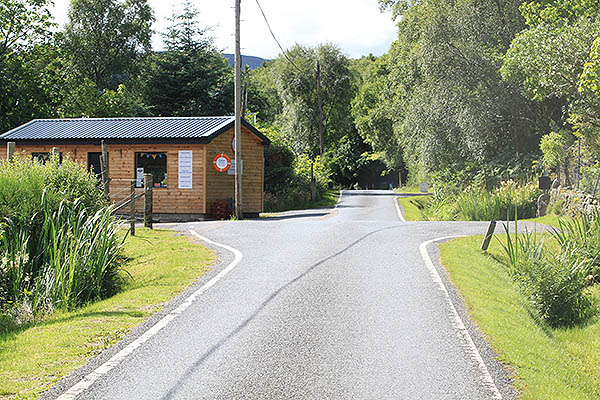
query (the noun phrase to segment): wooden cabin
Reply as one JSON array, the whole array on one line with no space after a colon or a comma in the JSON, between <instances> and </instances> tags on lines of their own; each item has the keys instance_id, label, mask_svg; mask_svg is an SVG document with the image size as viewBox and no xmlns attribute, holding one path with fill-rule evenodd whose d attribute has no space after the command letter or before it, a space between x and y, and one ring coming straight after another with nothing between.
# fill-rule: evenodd
<instances>
[{"instance_id":1,"label":"wooden cabin","mask_svg":"<svg viewBox=\"0 0 600 400\"><path fill-rule=\"evenodd\" d=\"M213 205L218 201L233 199L235 179L233 164L229 168L228 159L234 163L234 117L215 117L161 118L105 118L33 120L0 136L0 144L6 148L6 142L16 142L16 153L25 153L37 159L43 159L56 147L63 159L67 157L84 165L91 170L100 173L101 140L107 145L111 201L117 203L127 197L130 190L131 181L135 180L137 191L142 192L144 173L151 173L153 177L153 206L155 218L159 220L201 220L211 215ZM242 120L242 208L245 216L256 216L263 211L264 189L264 149L271 141L246 121ZM3 151L0 158L6 158L7 154ZM215 163L221 154L225 155ZM219 169L215 166L222 163Z\"/></svg>"}]
</instances>

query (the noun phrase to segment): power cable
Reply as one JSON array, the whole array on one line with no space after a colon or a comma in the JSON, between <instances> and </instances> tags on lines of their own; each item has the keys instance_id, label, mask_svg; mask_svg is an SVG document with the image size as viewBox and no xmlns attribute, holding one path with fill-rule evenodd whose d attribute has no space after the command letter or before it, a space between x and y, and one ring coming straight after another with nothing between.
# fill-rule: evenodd
<instances>
[{"instance_id":1,"label":"power cable","mask_svg":"<svg viewBox=\"0 0 600 400\"><path fill-rule=\"evenodd\" d=\"M258 0L255 0L263 17L270 32L273 38L282 52L284 56L297 71L302 73L303 71L298 67L296 65L289 57L287 54L286 50L284 50L280 43L274 34L272 30L268 20L263 10L263 9Z\"/></svg>"}]
</instances>

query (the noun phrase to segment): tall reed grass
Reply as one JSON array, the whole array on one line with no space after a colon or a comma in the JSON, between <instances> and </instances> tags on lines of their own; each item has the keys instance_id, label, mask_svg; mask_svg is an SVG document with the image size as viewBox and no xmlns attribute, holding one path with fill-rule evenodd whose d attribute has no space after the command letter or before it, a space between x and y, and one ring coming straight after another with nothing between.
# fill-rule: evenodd
<instances>
[{"instance_id":1,"label":"tall reed grass","mask_svg":"<svg viewBox=\"0 0 600 400\"><path fill-rule=\"evenodd\" d=\"M537 198L541 192L533 185L519 185L513 181L504 181L498 187L491 191L479 186L472 186L462 189L448 186L437 189L432 197L422 209L423 217L430 220L465 220L469 221L502 220L516 208L521 218L530 218L536 216L537 206Z\"/></svg>"},{"instance_id":2,"label":"tall reed grass","mask_svg":"<svg viewBox=\"0 0 600 400\"><path fill-rule=\"evenodd\" d=\"M580 221L575 219L566 225L570 228L561 228L553 233L560 246L560 251L556 253L546 251L543 236L533 232L518 233L517 215L515 212L515 232L511 234L506 224L504 225L506 234L506 243L501 243L507 257L506 265L509 269L509 274L527 296L541 318L553 327L570 326L583 322L596 313L597 309L590 295L586 290L591 282L587 278L590 267L590 260L580 256L575 237L570 236L573 231L577 236L580 228L585 225Z\"/></svg>"},{"instance_id":3,"label":"tall reed grass","mask_svg":"<svg viewBox=\"0 0 600 400\"><path fill-rule=\"evenodd\" d=\"M51 311L56 308L72 308L87 302L107 296L116 289L119 281L119 253L125 239L118 232L120 224L111 217L111 210L106 204L96 186L96 179L76 163L59 165L57 160L45 165L22 157L10 162L0 163L0 262L0 313L5 316L21 309L30 311L33 315ZM6 322L6 318L0 318L0 325Z\"/></svg>"}]
</instances>

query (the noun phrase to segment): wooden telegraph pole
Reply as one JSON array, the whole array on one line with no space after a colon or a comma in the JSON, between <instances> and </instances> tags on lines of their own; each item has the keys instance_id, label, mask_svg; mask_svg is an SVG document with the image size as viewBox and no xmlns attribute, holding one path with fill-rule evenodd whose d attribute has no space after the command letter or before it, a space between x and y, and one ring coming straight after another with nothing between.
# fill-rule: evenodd
<instances>
[{"instance_id":1,"label":"wooden telegraph pole","mask_svg":"<svg viewBox=\"0 0 600 400\"><path fill-rule=\"evenodd\" d=\"M242 170L241 131L241 58L240 35L240 28L241 0L235 0L235 37L236 41L235 48L235 214L238 219L243 219L242 200Z\"/></svg>"},{"instance_id":2,"label":"wooden telegraph pole","mask_svg":"<svg viewBox=\"0 0 600 400\"><path fill-rule=\"evenodd\" d=\"M320 63L317 59L316 70L317 94L318 105L319 117L319 129L320 151L320 156L323 157L324 151L324 138L323 111L321 93L321 72Z\"/></svg>"}]
</instances>

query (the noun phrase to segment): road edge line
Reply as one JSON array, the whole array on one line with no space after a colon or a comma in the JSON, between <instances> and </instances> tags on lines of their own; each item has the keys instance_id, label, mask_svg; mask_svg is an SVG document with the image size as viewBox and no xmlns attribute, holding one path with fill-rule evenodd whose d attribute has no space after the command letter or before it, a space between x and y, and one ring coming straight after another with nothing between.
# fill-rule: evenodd
<instances>
[{"instance_id":1,"label":"road edge line","mask_svg":"<svg viewBox=\"0 0 600 400\"><path fill-rule=\"evenodd\" d=\"M337 201L335 205L334 210L338 209L338 207L342 199L343 195L343 190L339 190L339 195Z\"/></svg>"},{"instance_id":2,"label":"road edge line","mask_svg":"<svg viewBox=\"0 0 600 400\"><path fill-rule=\"evenodd\" d=\"M57 400L69 400L74 399L80 394L91 386L100 378L105 375L122 362L127 357L143 344L158 333L179 315L183 313L196 299L214 285L238 265L244 255L238 250L226 245L215 242L199 234L192 229L188 231L194 236L211 245L223 248L234 254L234 260L226 267L215 276L185 299L181 304L162 318L155 324L135 340L93 371L82 378L79 382L67 389L64 393L57 397Z\"/></svg>"},{"instance_id":3,"label":"road edge line","mask_svg":"<svg viewBox=\"0 0 600 400\"><path fill-rule=\"evenodd\" d=\"M395 196L394 199L395 204L398 216L401 222L407 222L403 215L399 204L398 199L402 197L399 196Z\"/></svg>"},{"instance_id":4,"label":"road edge line","mask_svg":"<svg viewBox=\"0 0 600 400\"><path fill-rule=\"evenodd\" d=\"M419 249L422 257L434 283L438 285L444 296L451 315L453 327L466 346L465 350L471 358L476 364L481 376L485 388L489 390L492 395L491 399L498 400L502 400L503 398L494 381L483 359L463 321L459 315L456 308L453 303L447 288L432 261L427 250L427 246L433 243L449 239L459 238L465 236L448 236L429 240L420 244Z\"/></svg>"}]
</instances>

